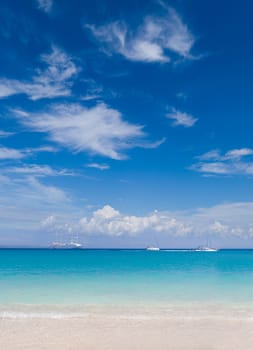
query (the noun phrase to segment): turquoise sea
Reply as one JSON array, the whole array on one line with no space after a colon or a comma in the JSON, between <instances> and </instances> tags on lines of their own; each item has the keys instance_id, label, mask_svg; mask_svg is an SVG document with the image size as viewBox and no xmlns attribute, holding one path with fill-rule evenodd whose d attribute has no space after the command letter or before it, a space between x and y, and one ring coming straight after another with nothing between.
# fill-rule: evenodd
<instances>
[{"instance_id":1,"label":"turquoise sea","mask_svg":"<svg viewBox=\"0 0 253 350\"><path fill-rule=\"evenodd\" d=\"M0 254L0 307L16 305L74 305L100 305L104 306L117 305L167 305L185 303L204 303L228 305L253 305L253 250L222 250L218 252L164 251L155 252L138 250L57 250L35 249L1 249Z\"/></svg>"}]
</instances>

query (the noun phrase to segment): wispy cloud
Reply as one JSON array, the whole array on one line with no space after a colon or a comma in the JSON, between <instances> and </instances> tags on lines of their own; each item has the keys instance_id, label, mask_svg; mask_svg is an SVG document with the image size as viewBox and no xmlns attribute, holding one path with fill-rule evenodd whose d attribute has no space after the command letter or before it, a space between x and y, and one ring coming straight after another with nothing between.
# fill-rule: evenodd
<instances>
[{"instance_id":1,"label":"wispy cloud","mask_svg":"<svg viewBox=\"0 0 253 350\"><path fill-rule=\"evenodd\" d=\"M17 94L25 94L32 100L36 100L44 98L52 98L62 96L69 96L71 93L71 88L73 84L72 78L77 74L78 70L71 57L57 47L53 46L51 53L42 55L41 58L42 63L46 65L46 69L37 69L36 74L29 80L25 81L13 80L15 79L0 78L0 98L2 98Z\"/></svg>"},{"instance_id":2,"label":"wispy cloud","mask_svg":"<svg viewBox=\"0 0 253 350\"><path fill-rule=\"evenodd\" d=\"M179 126L190 127L194 126L198 119L189 114L185 112L182 112L173 108L172 107L172 111L166 115L167 118L173 120L172 126Z\"/></svg>"},{"instance_id":3,"label":"wispy cloud","mask_svg":"<svg viewBox=\"0 0 253 350\"><path fill-rule=\"evenodd\" d=\"M107 164L92 163L85 165L90 168L93 168L101 170L107 170L111 167Z\"/></svg>"},{"instance_id":4,"label":"wispy cloud","mask_svg":"<svg viewBox=\"0 0 253 350\"><path fill-rule=\"evenodd\" d=\"M0 160L11 160L19 159L23 158L28 157L37 153L44 152L56 152L57 150L56 148L49 146L44 146L32 148L28 148L18 149L11 148L0 146Z\"/></svg>"},{"instance_id":5,"label":"wispy cloud","mask_svg":"<svg viewBox=\"0 0 253 350\"><path fill-rule=\"evenodd\" d=\"M51 9L53 4L53 0L36 0L39 8L40 9L48 13L48 11L49 13Z\"/></svg>"},{"instance_id":6,"label":"wispy cloud","mask_svg":"<svg viewBox=\"0 0 253 350\"><path fill-rule=\"evenodd\" d=\"M191 50L195 42L195 38L177 12L172 8L167 8L166 13L163 17L153 16L147 16L140 25L139 27L133 30L124 21L118 21L101 26L90 25L86 25L86 28L89 28L96 39L105 44L104 50L117 53L132 61L149 62L169 62L174 54L185 59L192 59Z\"/></svg>"},{"instance_id":7,"label":"wispy cloud","mask_svg":"<svg viewBox=\"0 0 253 350\"><path fill-rule=\"evenodd\" d=\"M63 201L69 201L69 200L65 192L61 189L54 186L48 185L46 185L39 181L36 177L30 176L26 178L26 183L35 194L40 196L50 203L53 203Z\"/></svg>"},{"instance_id":8,"label":"wispy cloud","mask_svg":"<svg viewBox=\"0 0 253 350\"><path fill-rule=\"evenodd\" d=\"M56 176L60 176L73 175L73 172L71 172L65 169L58 170L51 167L47 165L30 164L26 164L26 165L19 166L15 166L4 168L2 169L3 173L10 174L14 174L19 176L22 175L26 175L24 176L30 175L35 177Z\"/></svg>"},{"instance_id":9,"label":"wispy cloud","mask_svg":"<svg viewBox=\"0 0 253 350\"><path fill-rule=\"evenodd\" d=\"M93 79L85 79L84 82L86 83L87 87L86 96L85 94L82 98L81 96L81 100L85 101L89 101L94 100L101 99L104 94L104 90L101 84L100 84Z\"/></svg>"},{"instance_id":10,"label":"wispy cloud","mask_svg":"<svg viewBox=\"0 0 253 350\"><path fill-rule=\"evenodd\" d=\"M224 154L221 154L219 150L213 150L206 153L202 155L197 157L199 161L191 166L191 169L202 173L208 175L253 175L253 158L252 160L253 153L253 149L247 148L242 148L240 149L233 149L228 151Z\"/></svg>"},{"instance_id":11,"label":"wispy cloud","mask_svg":"<svg viewBox=\"0 0 253 350\"><path fill-rule=\"evenodd\" d=\"M15 149L11 148L3 147L0 146L0 160L13 160L20 159L25 157L25 153L20 150Z\"/></svg>"},{"instance_id":12,"label":"wispy cloud","mask_svg":"<svg viewBox=\"0 0 253 350\"><path fill-rule=\"evenodd\" d=\"M66 105L56 105L47 112L36 113L34 114L16 113L22 123L32 130L35 131L47 133L51 141L53 141L75 152L87 152L100 155L114 159L125 159L124 151L131 148L138 147L158 147L161 142L151 143L145 140L145 134L142 126L132 124L124 120L120 112L102 103L92 107L88 108L78 104Z\"/></svg>"},{"instance_id":13,"label":"wispy cloud","mask_svg":"<svg viewBox=\"0 0 253 350\"><path fill-rule=\"evenodd\" d=\"M5 233L16 234L15 242L19 241L23 245L27 243L30 244L34 242L38 244L36 232L39 229L41 220L51 213L60 213L63 215L71 210L71 202L69 197L65 191L58 187L46 184L35 177L31 175L26 177L21 177L17 179L5 177L3 182L0 181L0 214L1 228ZM0 242L11 240L10 236L7 238L3 234ZM18 233L24 231L25 235L20 238ZM28 233L32 232L33 237Z\"/></svg>"},{"instance_id":14,"label":"wispy cloud","mask_svg":"<svg viewBox=\"0 0 253 350\"><path fill-rule=\"evenodd\" d=\"M58 148L51 146L40 146L38 147L32 147L23 149L23 153L27 154L25 155L28 156L33 155L39 153L54 153L58 152Z\"/></svg>"}]
</instances>

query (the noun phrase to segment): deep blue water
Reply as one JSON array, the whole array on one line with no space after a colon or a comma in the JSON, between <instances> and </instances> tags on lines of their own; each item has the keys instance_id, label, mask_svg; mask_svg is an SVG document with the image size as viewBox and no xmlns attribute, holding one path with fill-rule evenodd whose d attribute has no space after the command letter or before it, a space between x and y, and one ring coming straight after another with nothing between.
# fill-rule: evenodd
<instances>
[{"instance_id":1,"label":"deep blue water","mask_svg":"<svg viewBox=\"0 0 253 350\"><path fill-rule=\"evenodd\" d=\"M147 304L185 302L253 303L253 251L248 250L221 251L213 253L197 252L161 251L157 252L128 250L59 250L3 249L0 252L0 304L100 304L125 304L132 303Z\"/></svg>"}]
</instances>

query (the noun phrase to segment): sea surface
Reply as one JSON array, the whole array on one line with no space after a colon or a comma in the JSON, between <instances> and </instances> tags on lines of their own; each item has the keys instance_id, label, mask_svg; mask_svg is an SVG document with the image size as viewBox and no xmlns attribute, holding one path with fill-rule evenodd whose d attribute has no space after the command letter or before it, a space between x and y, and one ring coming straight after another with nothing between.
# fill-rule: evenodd
<instances>
[{"instance_id":1,"label":"sea surface","mask_svg":"<svg viewBox=\"0 0 253 350\"><path fill-rule=\"evenodd\" d=\"M202 305L208 305L216 308L233 306L245 310L253 310L253 250L223 250L215 252L172 251L172 250L154 252L141 250L69 250L25 249L0 249L0 310L7 312L21 306L34 306L50 308L50 306L61 307L81 307L100 306L104 307L117 306L122 307L126 306L164 307L168 308L172 305L197 305L200 309Z\"/></svg>"}]
</instances>

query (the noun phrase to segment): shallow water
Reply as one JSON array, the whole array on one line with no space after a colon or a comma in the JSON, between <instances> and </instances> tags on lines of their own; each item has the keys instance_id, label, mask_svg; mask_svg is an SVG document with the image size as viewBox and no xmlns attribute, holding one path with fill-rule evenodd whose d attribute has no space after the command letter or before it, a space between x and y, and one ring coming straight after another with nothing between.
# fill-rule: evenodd
<instances>
[{"instance_id":1,"label":"shallow water","mask_svg":"<svg viewBox=\"0 0 253 350\"><path fill-rule=\"evenodd\" d=\"M0 303L1 307L8 305L25 305L29 304L38 305L94 305L103 306L118 305L167 306L180 304L195 305L203 304L214 305L253 306L253 251L232 250L212 253L183 251L161 251L157 252L134 250L49 250L9 249L0 251Z\"/></svg>"}]
</instances>

